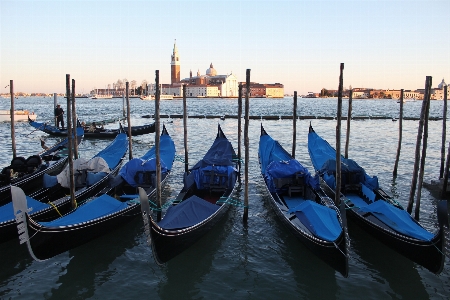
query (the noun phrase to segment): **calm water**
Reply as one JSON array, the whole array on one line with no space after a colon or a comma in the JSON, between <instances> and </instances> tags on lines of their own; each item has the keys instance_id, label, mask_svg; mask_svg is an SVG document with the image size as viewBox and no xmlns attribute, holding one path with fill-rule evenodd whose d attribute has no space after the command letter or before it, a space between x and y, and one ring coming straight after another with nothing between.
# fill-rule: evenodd
<instances>
[{"instance_id":1,"label":"calm water","mask_svg":"<svg viewBox=\"0 0 450 300\"><path fill-rule=\"evenodd\" d=\"M36 262L31 259L25 246L14 240L0 245L1 258L0 279L0 299L116 299L123 298L182 299L221 298L272 299L276 298L295 299L429 299L447 299L450 294L450 265L447 257L443 272L437 276L408 260L382 244L349 222L350 242L349 278L344 278L315 256L281 225L270 207L259 169L257 158L260 120L251 120L249 130L250 143L249 180L249 218L247 227L242 224L242 208L232 207L226 216L211 232L192 247L161 268L154 262L151 250L146 244L142 221L139 217L125 226L100 238L44 262ZM392 174L398 144L398 123L390 120L352 120L349 156L357 161L369 174L378 176L381 185L406 208L412 173L418 121L404 121L403 141L397 179L393 181ZM200 119L189 118L188 124L189 163L192 167L211 145L219 122L237 151L237 119ZM102 100L77 99L77 109L80 117L86 121L96 121L120 116L122 112L122 99ZM442 121L434 121L429 123L429 135L424 181L428 182L439 177ZM188 99L188 115L237 115L237 100ZM49 145L58 140L32 130L28 124L16 124L17 155L28 156L41 150L39 140L42 136ZM381 115L398 117L399 105L393 100L362 100L353 102L353 116ZM275 100L250 99L250 115L291 115L292 99ZM298 115L335 116L337 107L335 99L299 99ZM18 98L14 107L36 111L39 120L52 122L53 98ZM292 148L292 120L263 121L266 131L290 152ZM432 232L437 231L436 200L427 189L422 190L421 223ZM307 133L310 120L302 120L297 123L296 158L312 171L312 167L307 151ZM140 116L154 113L154 102L131 99L132 125L144 124L151 121ZM0 124L0 166L8 165L11 158L10 124ZM163 119L176 144L178 156L184 157L182 119ZM173 198L180 191L184 166L177 160L164 194ZM333 145L335 141L335 120L311 120L315 130ZM133 137L133 154L138 157L154 144L154 134ZM90 157L110 142L102 140L85 140L80 147L80 155ZM182 114L182 100L161 101L161 114ZM421 102L405 103L405 116L420 117ZM442 102L432 101L430 116L442 117ZM10 109L9 99L1 99L0 109ZM345 141L346 122L344 120L341 141ZM347 110L347 101L344 99L344 116ZM243 191L237 195L243 201ZM65 106L65 99L60 98L61 103Z\"/></svg>"}]
</instances>

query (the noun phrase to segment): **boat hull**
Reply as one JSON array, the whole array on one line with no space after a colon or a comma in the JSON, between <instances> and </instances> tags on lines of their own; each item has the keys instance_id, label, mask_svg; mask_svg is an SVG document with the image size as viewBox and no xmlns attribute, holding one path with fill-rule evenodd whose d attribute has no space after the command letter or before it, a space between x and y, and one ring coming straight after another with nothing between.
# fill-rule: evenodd
<instances>
[{"instance_id":1,"label":"boat hull","mask_svg":"<svg viewBox=\"0 0 450 300\"><path fill-rule=\"evenodd\" d=\"M275 199L279 196L270 192L266 184L266 189L270 197L270 203L277 216L286 227L290 230L292 234L302 242L308 249L334 269L340 273L345 277L348 277L348 260L346 238L346 234L344 230L342 232L335 242L329 242L315 237L302 230L292 222L282 210Z\"/></svg>"},{"instance_id":2,"label":"boat hull","mask_svg":"<svg viewBox=\"0 0 450 300\"><path fill-rule=\"evenodd\" d=\"M192 227L181 230L165 230L157 225L152 219L151 222L151 232L152 246L155 259L158 264L164 264L190 247L211 230L223 217L229 208L229 205L223 204L216 213L205 221Z\"/></svg>"},{"instance_id":3,"label":"boat hull","mask_svg":"<svg viewBox=\"0 0 450 300\"><path fill-rule=\"evenodd\" d=\"M29 242L35 257L40 260L45 260L88 242L127 223L140 214L140 205L136 203L117 213L106 216L92 221L65 227L44 227L34 221L27 215L27 223L28 233L30 237Z\"/></svg>"},{"instance_id":4,"label":"boat hull","mask_svg":"<svg viewBox=\"0 0 450 300\"><path fill-rule=\"evenodd\" d=\"M31 193L37 190L42 187L42 183L44 174L55 175L61 172L67 163L67 158L60 158L60 159L41 171L31 174L21 178L20 180L11 182L12 185L19 187L27 193ZM11 202L11 192L10 185L0 187L0 206L5 204Z\"/></svg>"}]
</instances>

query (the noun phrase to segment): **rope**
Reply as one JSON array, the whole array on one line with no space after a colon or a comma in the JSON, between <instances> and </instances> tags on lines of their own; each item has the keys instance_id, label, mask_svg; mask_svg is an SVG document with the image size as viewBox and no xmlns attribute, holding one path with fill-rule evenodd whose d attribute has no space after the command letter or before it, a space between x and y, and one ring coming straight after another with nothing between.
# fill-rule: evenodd
<instances>
[{"instance_id":1,"label":"rope","mask_svg":"<svg viewBox=\"0 0 450 300\"><path fill-rule=\"evenodd\" d=\"M218 204L222 204L220 203L227 204L239 207L247 208L249 207L245 205L239 200L234 198L228 197L220 197L220 199L215 203Z\"/></svg>"},{"instance_id":2,"label":"rope","mask_svg":"<svg viewBox=\"0 0 450 300\"><path fill-rule=\"evenodd\" d=\"M61 218L62 216L62 214L61 214L56 206L57 205L53 205L55 204L51 202L48 202L49 205L53 206L53 207L59 215Z\"/></svg>"},{"instance_id":3,"label":"rope","mask_svg":"<svg viewBox=\"0 0 450 300\"><path fill-rule=\"evenodd\" d=\"M173 160L178 161L179 161L183 163L183 164L187 164L186 163L184 159L185 158L181 158L183 157L177 155L176 153L175 155L175 159Z\"/></svg>"},{"instance_id":4,"label":"rope","mask_svg":"<svg viewBox=\"0 0 450 300\"><path fill-rule=\"evenodd\" d=\"M148 200L150 205L151 210L156 211L162 211L166 209L172 205L175 200L173 197L171 200L167 201L159 208L157 204L150 200L150 199ZM136 199L129 200L130 203L136 204L140 204L140 200Z\"/></svg>"}]
</instances>

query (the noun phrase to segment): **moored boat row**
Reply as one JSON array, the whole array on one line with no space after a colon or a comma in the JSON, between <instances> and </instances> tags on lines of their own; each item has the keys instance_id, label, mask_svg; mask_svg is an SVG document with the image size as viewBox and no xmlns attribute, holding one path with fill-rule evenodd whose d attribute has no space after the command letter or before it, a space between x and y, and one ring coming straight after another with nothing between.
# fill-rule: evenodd
<instances>
[{"instance_id":1,"label":"moored boat row","mask_svg":"<svg viewBox=\"0 0 450 300\"><path fill-rule=\"evenodd\" d=\"M279 218L306 247L345 277L348 277L348 249L350 240L347 232L346 213L366 230L406 257L437 274L442 271L445 255L445 239L443 227L448 222L446 213L440 213L442 203L438 208L439 231L434 234L425 229L408 214L379 187L376 178L368 176L362 168L350 160L343 160L343 193L340 206L333 202L333 179L336 175L335 151L326 141L317 136L311 126L308 136L308 149L316 174L312 175L277 142L268 135L262 125L258 153L262 176L273 208ZM154 206L148 199L150 182L155 183L154 170L138 172L121 178L129 182L138 179L142 180L141 184L135 184L133 192L111 192L113 183L96 195L90 206L81 205L78 214L70 214L58 221L40 224L28 217L25 195L14 189L23 205L14 212L20 211L18 218L22 229L26 219L28 226L28 236L23 236L23 242L28 242L31 248L37 247L32 240L42 233L55 234L58 240L63 236L55 232L79 226L81 231L72 231L68 237L74 241L70 247L83 243L116 226L120 226L121 221L112 217L116 210L112 209L110 214L102 214L97 211L98 207L118 207L117 212L131 206L134 210L125 212L126 217L136 216L140 206L147 236L157 263L162 264L179 255L207 233L225 214L232 202L233 192L237 186L239 169L234 149L219 126L217 135L211 147L200 161L183 176L183 187L176 198L161 212L161 207ZM37 259L45 259L67 250L63 246L44 246L33 254ZM82 225L92 221L85 218L88 210L93 212L93 221L104 219L111 223L99 223L95 234L90 234ZM138 167L145 164L145 159L134 163ZM54 232L44 226L61 228ZM167 165L171 158L161 160ZM154 216L163 213L161 220ZM47 247L57 249L47 251ZM163 130L161 138L166 135Z\"/></svg>"}]
</instances>

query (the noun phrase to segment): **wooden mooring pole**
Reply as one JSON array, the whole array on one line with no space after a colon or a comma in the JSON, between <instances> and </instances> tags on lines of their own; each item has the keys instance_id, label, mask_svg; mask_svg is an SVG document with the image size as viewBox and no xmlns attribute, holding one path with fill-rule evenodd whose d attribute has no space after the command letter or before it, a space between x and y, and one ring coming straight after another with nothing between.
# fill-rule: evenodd
<instances>
[{"instance_id":1,"label":"wooden mooring pole","mask_svg":"<svg viewBox=\"0 0 450 300\"><path fill-rule=\"evenodd\" d=\"M244 211L243 220L246 225L248 218L248 181L249 183L248 177L249 165L248 167L249 157L249 139L248 135L249 121L249 106L250 84L250 69L246 69L246 83L245 106L245 113L244 136L245 158L244 166L245 170L244 177Z\"/></svg>"},{"instance_id":2,"label":"wooden mooring pole","mask_svg":"<svg viewBox=\"0 0 450 300\"><path fill-rule=\"evenodd\" d=\"M12 150L13 158L17 157L16 156L16 151L15 132L15 114L14 95L14 87L13 80L10 80L10 92L11 106L10 110L11 128L11 132Z\"/></svg>"},{"instance_id":3,"label":"wooden mooring pole","mask_svg":"<svg viewBox=\"0 0 450 300\"><path fill-rule=\"evenodd\" d=\"M129 82L126 82L126 92L125 90L126 95L127 113L127 121L128 129L127 127L128 134L129 150L128 148L129 155L129 159L130 161L133 157L132 150L132 137L131 124L130 109L129 90Z\"/></svg>"},{"instance_id":4,"label":"wooden mooring pole","mask_svg":"<svg viewBox=\"0 0 450 300\"><path fill-rule=\"evenodd\" d=\"M75 142L73 138L72 127L72 114L71 103L70 80L70 74L66 74L66 88L67 110L67 124L66 124L68 139L68 153L70 184L70 197L71 201L72 209L75 209L77 205L75 197L75 184L73 164L73 151Z\"/></svg>"},{"instance_id":5,"label":"wooden mooring pole","mask_svg":"<svg viewBox=\"0 0 450 300\"><path fill-rule=\"evenodd\" d=\"M292 157L295 158L296 146L296 131L297 113L297 91L294 91L293 106L293 134L292 153Z\"/></svg>"},{"instance_id":6,"label":"wooden mooring pole","mask_svg":"<svg viewBox=\"0 0 450 300\"><path fill-rule=\"evenodd\" d=\"M78 158L78 154L77 129L77 118L76 114L75 95L75 79L72 79L72 90L71 97L72 99L71 103L72 109L72 117L73 131L74 141L73 145L74 151L73 156L74 154L74 159L76 159Z\"/></svg>"},{"instance_id":7,"label":"wooden mooring pole","mask_svg":"<svg viewBox=\"0 0 450 300\"><path fill-rule=\"evenodd\" d=\"M343 77L344 63L340 63L340 74L339 79L338 98L337 118L336 135L336 182L335 199L335 203L337 206L340 204L341 184L341 139L340 141L341 135L341 129L342 109L342 105L343 83Z\"/></svg>"},{"instance_id":8,"label":"wooden mooring pole","mask_svg":"<svg viewBox=\"0 0 450 300\"><path fill-rule=\"evenodd\" d=\"M345 151L344 156L347 160L348 156L349 143L350 129L351 124L352 108L352 89L350 89L349 92L348 110L347 117L347 121L346 138Z\"/></svg>"},{"instance_id":9,"label":"wooden mooring pole","mask_svg":"<svg viewBox=\"0 0 450 300\"><path fill-rule=\"evenodd\" d=\"M447 109L447 86L444 86L444 95L443 120L442 137L441 156L441 163L439 179L443 178L445 159L445 154L446 134L446 129Z\"/></svg>"},{"instance_id":10,"label":"wooden mooring pole","mask_svg":"<svg viewBox=\"0 0 450 300\"><path fill-rule=\"evenodd\" d=\"M407 210L407 212L411 215L414 201L414 197L417 186L417 181L420 159L420 151L422 142L423 126L425 118L425 114L427 110L428 101L426 100L430 97L429 93L430 87L428 86L429 82L427 76L425 84L425 92L421 111L417 138L416 143L415 156L415 160L412 178L412 180Z\"/></svg>"},{"instance_id":11,"label":"wooden mooring pole","mask_svg":"<svg viewBox=\"0 0 450 300\"><path fill-rule=\"evenodd\" d=\"M239 174L238 172L239 179L239 183L242 183L240 182L241 176L241 162L242 156L241 149L242 129L242 87L243 89L242 83L239 83L238 90L238 114L237 119L238 117L238 149L239 169Z\"/></svg>"},{"instance_id":12,"label":"wooden mooring pole","mask_svg":"<svg viewBox=\"0 0 450 300\"><path fill-rule=\"evenodd\" d=\"M400 103L399 122L399 136L398 145L395 163L394 166L393 175L394 179L397 175L398 164L400 156L402 139L402 131L403 111L403 105L404 93L404 89L401 89L400 94Z\"/></svg>"},{"instance_id":13,"label":"wooden mooring pole","mask_svg":"<svg viewBox=\"0 0 450 300\"><path fill-rule=\"evenodd\" d=\"M155 82L156 86L155 101L155 141L156 163L156 197L158 209L157 214L157 221L159 222L161 219L161 209L162 205L161 192L161 173L160 150L160 109L160 95L159 74L159 70L155 70Z\"/></svg>"},{"instance_id":14,"label":"wooden mooring pole","mask_svg":"<svg viewBox=\"0 0 450 300\"><path fill-rule=\"evenodd\" d=\"M446 164L444 172L443 185L442 187L441 198L445 199L447 190L449 174L450 164L450 141L449 143L447 153L447 157Z\"/></svg>"},{"instance_id":15,"label":"wooden mooring pole","mask_svg":"<svg viewBox=\"0 0 450 300\"><path fill-rule=\"evenodd\" d=\"M185 176L187 176L189 171L188 154L188 145L187 141L188 137L187 132L187 108L186 89L186 84L183 84L183 119L184 139L184 143L185 159L185 163L184 161L185 167Z\"/></svg>"},{"instance_id":16,"label":"wooden mooring pole","mask_svg":"<svg viewBox=\"0 0 450 300\"><path fill-rule=\"evenodd\" d=\"M428 133L428 125L429 113L431 93L432 80L432 76L427 76L428 88L427 96L426 101L427 102L425 116L424 120L423 141L422 152L420 164L419 178L417 194L415 209L415 214L414 218L419 221L421 195L421 193L423 182L425 163L427 147Z\"/></svg>"}]
</instances>

